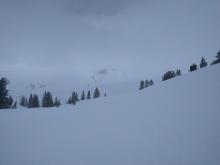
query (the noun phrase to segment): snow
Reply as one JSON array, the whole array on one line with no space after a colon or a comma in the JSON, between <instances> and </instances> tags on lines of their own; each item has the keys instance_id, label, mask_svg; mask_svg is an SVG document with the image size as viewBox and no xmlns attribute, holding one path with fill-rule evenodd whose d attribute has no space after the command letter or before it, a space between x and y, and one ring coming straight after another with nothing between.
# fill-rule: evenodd
<instances>
[{"instance_id":1,"label":"snow","mask_svg":"<svg viewBox=\"0 0 220 165\"><path fill-rule=\"evenodd\" d=\"M215 65L163 82L159 83L154 86L141 91L130 89L119 91L115 94L104 98L80 102L75 106L67 105L63 105L59 108L40 109L30 109L20 108L17 110L0 110L0 165L72 165L144 165L148 164L155 165L220 165L220 104L219 100L220 92L220 65Z\"/></svg>"}]
</instances>

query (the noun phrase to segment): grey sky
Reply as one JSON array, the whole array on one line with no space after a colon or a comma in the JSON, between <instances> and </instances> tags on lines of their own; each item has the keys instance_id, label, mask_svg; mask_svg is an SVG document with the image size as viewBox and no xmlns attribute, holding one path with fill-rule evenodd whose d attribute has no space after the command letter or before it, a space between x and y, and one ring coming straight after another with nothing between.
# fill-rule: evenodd
<instances>
[{"instance_id":1,"label":"grey sky","mask_svg":"<svg viewBox=\"0 0 220 165\"><path fill-rule=\"evenodd\" d=\"M88 76L101 70L107 68L113 68L122 73L126 73L128 78L148 77L157 77L169 69L178 68L185 69L185 71L192 62L198 62L201 56L205 57L209 60L214 58L215 54L220 48L220 12L219 8L220 4L220 0L114 0L7 0L0 0L0 69L7 69L11 70L15 69L52 70L56 69L62 71L71 70L76 74L83 76Z\"/></svg>"}]
</instances>

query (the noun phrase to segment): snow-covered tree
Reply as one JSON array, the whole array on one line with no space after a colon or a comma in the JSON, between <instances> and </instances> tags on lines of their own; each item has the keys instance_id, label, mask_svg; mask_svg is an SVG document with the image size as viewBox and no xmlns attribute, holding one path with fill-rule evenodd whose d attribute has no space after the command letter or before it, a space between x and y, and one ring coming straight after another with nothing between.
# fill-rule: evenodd
<instances>
[{"instance_id":1,"label":"snow-covered tree","mask_svg":"<svg viewBox=\"0 0 220 165\"><path fill-rule=\"evenodd\" d=\"M203 56L200 63L200 68L206 67L208 64Z\"/></svg>"}]
</instances>

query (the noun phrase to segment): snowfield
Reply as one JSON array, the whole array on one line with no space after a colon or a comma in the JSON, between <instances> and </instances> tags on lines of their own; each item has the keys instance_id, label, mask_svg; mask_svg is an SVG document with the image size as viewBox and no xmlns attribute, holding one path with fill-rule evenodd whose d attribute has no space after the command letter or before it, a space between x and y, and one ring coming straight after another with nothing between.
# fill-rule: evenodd
<instances>
[{"instance_id":1,"label":"snowfield","mask_svg":"<svg viewBox=\"0 0 220 165\"><path fill-rule=\"evenodd\" d=\"M74 106L64 104L59 108L54 108L44 109L45 108L34 109L0 110L0 165L220 165L220 100L220 65L214 65L155 85L155 86L139 91L137 86L137 90L113 95L103 98L81 102Z\"/></svg>"}]
</instances>

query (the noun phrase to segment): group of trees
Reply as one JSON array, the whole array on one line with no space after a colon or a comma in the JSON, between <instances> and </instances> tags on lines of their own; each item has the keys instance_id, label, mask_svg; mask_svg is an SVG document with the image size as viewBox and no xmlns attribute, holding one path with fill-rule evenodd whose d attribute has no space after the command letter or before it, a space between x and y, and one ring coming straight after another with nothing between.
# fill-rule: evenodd
<instances>
[{"instance_id":1,"label":"group of trees","mask_svg":"<svg viewBox=\"0 0 220 165\"><path fill-rule=\"evenodd\" d=\"M203 56L200 62L200 66L199 64L200 68L203 68L207 66L208 64L208 63L205 59ZM197 66L198 68L197 64L193 63L194 64L190 65L190 67L189 71L191 72L197 70Z\"/></svg>"},{"instance_id":2,"label":"group of trees","mask_svg":"<svg viewBox=\"0 0 220 165\"><path fill-rule=\"evenodd\" d=\"M75 105L76 103L77 102L81 100L82 101L86 99L88 100L91 99L91 93L89 89L86 96L84 89L79 100L77 92L74 91L73 93L72 91L72 95L68 98L67 103L67 104L71 104ZM95 90L93 94L93 98L97 98L100 97L100 92L98 88L95 88ZM106 92L105 95L103 96L106 96Z\"/></svg>"},{"instance_id":3,"label":"group of trees","mask_svg":"<svg viewBox=\"0 0 220 165\"><path fill-rule=\"evenodd\" d=\"M14 102L12 97L10 96L9 95L9 90L7 88L8 83L9 85L9 81L5 78L4 77L0 79L0 109L15 108L17 107L17 103L16 101Z\"/></svg>"},{"instance_id":4,"label":"group of trees","mask_svg":"<svg viewBox=\"0 0 220 165\"><path fill-rule=\"evenodd\" d=\"M30 94L29 99L28 99L24 96L21 97L20 104L21 106L29 108L39 108L40 106L40 102L37 94ZM43 96L42 103L42 107L55 107L53 106L59 107L61 105L60 100L59 101L56 97L54 101L52 95L50 92L45 91L44 95Z\"/></svg>"},{"instance_id":5,"label":"group of trees","mask_svg":"<svg viewBox=\"0 0 220 165\"><path fill-rule=\"evenodd\" d=\"M146 81L142 80L141 79L140 84L139 90L141 90L148 87L153 85L154 84L153 80L144 80Z\"/></svg>"},{"instance_id":6,"label":"group of trees","mask_svg":"<svg viewBox=\"0 0 220 165\"><path fill-rule=\"evenodd\" d=\"M177 71L171 70L166 72L162 77L162 81L164 81L181 75L181 70L179 69L175 70ZM139 91L140 90L141 90L149 86L152 86L150 85L148 80L144 81L142 80L140 83ZM204 67L208 66L208 63L204 57L202 57L202 58L199 65L200 68L204 68ZM213 61L210 65L212 65L220 63L220 49L217 53L216 59L217 57L217 59ZM197 64L194 63L191 65L190 66L189 72L192 72L198 69L198 68Z\"/></svg>"},{"instance_id":7,"label":"group of trees","mask_svg":"<svg viewBox=\"0 0 220 165\"><path fill-rule=\"evenodd\" d=\"M211 65L212 65L220 63L220 49L217 53L216 59L217 57L217 59L212 62Z\"/></svg>"},{"instance_id":8,"label":"group of trees","mask_svg":"<svg viewBox=\"0 0 220 165\"><path fill-rule=\"evenodd\" d=\"M180 76L181 75L181 71L182 70L178 69L175 71L171 70L165 73L162 77L162 81L163 81L173 78L177 76Z\"/></svg>"},{"instance_id":9,"label":"group of trees","mask_svg":"<svg viewBox=\"0 0 220 165\"><path fill-rule=\"evenodd\" d=\"M52 92L46 91L45 92L43 96L42 103L42 107L47 107L45 108L50 107L55 107L53 106L59 107L61 105L60 100L56 97L54 101L51 93Z\"/></svg>"}]
</instances>

